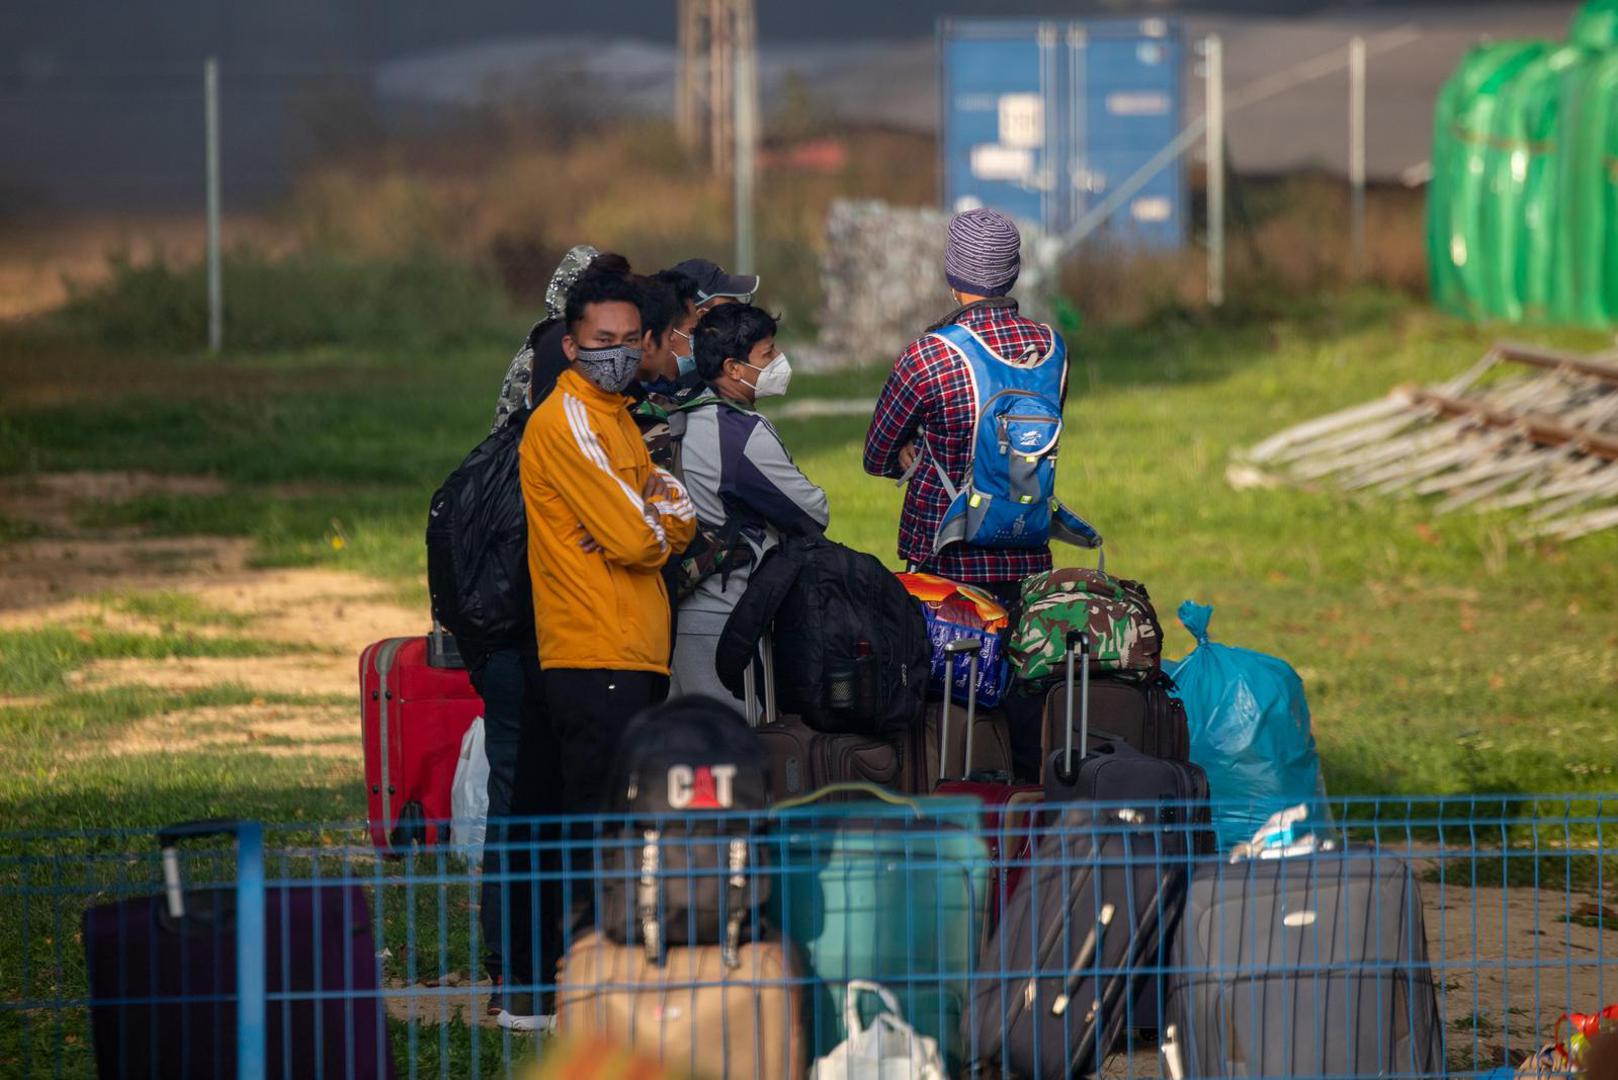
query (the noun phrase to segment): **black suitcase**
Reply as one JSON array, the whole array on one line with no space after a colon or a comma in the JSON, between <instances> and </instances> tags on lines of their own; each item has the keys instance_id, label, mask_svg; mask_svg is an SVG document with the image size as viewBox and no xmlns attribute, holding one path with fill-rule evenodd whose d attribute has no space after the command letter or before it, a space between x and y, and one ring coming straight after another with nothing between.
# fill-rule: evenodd
<instances>
[{"instance_id":1,"label":"black suitcase","mask_svg":"<svg viewBox=\"0 0 1618 1080\"><path fill-rule=\"evenodd\" d=\"M1096 738L1091 730L1088 637L1080 631L1068 635L1066 688L1058 688L1069 699L1077 699L1077 744L1071 706L1064 703L1065 745L1052 751L1043 765L1045 794L1048 802L1120 803L1149 810L1168 838L1166 853L1209 855L1216 849L1211 824L1210 791L1205 771L1190 761L1151 756L1120 740ZM1077 694L1072 693L1076 660L1079 673Z\"/></svg>"},{"instance_id":2,"label":"black suitcase","mask_svg":"<svg viewBox=\"0 0 1618 1080\"><path fill-rule=\"evenodd\" d=\"M1197 861L1212 855L1217 848L1211 820L1210 791L1205 772L1192 762L1149 756L1126 742L1096 739L1090 728L1090 694L1096 684L1089 679L1088 640L1081 632L1069 636L1068 679L1071 687L1075 659L1079 661L1078 716L1078 746L1090 746L1090 752L1081 756L1073 739L1074 723L1069 713L1062 722L1068 734L1065 746L1052 752L1045 763L1045 794L1048 802L1123 803L1148 810L1158 828L1156 857L1180 864L1185 880ZM1129 1023L1133 1030L1157 1032L1169 987L1164 976L1180 916L1181 898L1177 893L1169 895L1158 937L1144 963L1148 973L1140 979Z\"/></svg>"},{"instance_id":3,"label":"black suitcase","mask_svg":"<svg viewBox=\"0 0 1618 1080\"><path fill-rule=\"evenodd\" d=\"M1442 1076L1446 1068L1436 980L1428 957L1419 887L1403 859L1372 849L1351 847L1292 857L1208 865L1198 871L1189 885L1181 930L1174 949L1174 977L1161 1051L1170 1077L1251 1077Z\"/></svg>"},{"instance_id":4,"label":"black suitcase","mask_svg":"<svg viewBox=\"0 0 1618 1080\"><path fill-rule=\"evenodd\" d=\"M982 1075L1053 1079L1096 1074L1130 1020L1139 966L1155 964L1161 923L1173 914L1183 889L1184 861L1160 856L1163 836L1148 814L1127 810L1094 811L1083 805L1065 808L1052 828L1042 829L1028 876L1011 895L998 927L980 954L979 971L1002 973L978 979L962 1026L969 1056Z\"/></svg>"},{"instance_id":5,"label":"black suitcase","mask_svg":"<svg viewBox=\"0 0 1618 1080\"><path fill-rule=\"evenodd\" d=\"M238 1075L238 892L236 887L181 889L176 845L181 838L234 832L234 826L196 822L159 833L164 855L165 894L118 901L88 909L82 918L97 1074L103 1080L146 1078L210 1080ZM393 1077L366 894L359 885L335 885L262 887L263 946L261 991L270 997L263 1014L263 1076ZM256 881L263 881L260 861Z\"/></svg>"},{"instance_id":6,"label":"black suitcase","mask_svg":"<svg viewBox=\"0 0 1618 1080\"><path fill-rule=\"evenodd\" d=\"M1188 760L1190 751L1189 727L1184 705L1174 694L1174 683L1168 675L1160 672L1144 680L1102 675L1090 680L1089 701L1089 728L1091 740L1121 741L1150 756L1173 760ZM1074 715L1066 685L1057 685L1046 692L1042 730L1045 755L1064 745L1063 725Z\"/></svg>"},{"instance_id":7,"label":"black suitcase","mask_svg":"<svg viewBox=\"0 0 1618 1080\"><path fill-rule=\"evenodd\" d=\"M916 732L910 731L890 737L849 733L835 734L816 731L798 717L776 715L771 643L767 634L760 642L764 658L764 722L753 729L768 757L770 791L773 802L796 798L836 783L871 783L890 790L908 792L916 786L913 774L923 767L916 757ZM754 664L744 668L745 715L757 717ZM828 796L827 801L842 801L859 797L853 794Z\"/></svg>"}]
</instances>

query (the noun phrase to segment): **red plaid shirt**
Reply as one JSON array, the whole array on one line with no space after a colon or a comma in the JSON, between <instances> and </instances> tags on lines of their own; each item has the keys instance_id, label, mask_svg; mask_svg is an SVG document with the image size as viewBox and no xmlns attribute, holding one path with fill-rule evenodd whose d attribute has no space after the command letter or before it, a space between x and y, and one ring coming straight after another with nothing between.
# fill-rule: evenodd
<instances>
[{"instance_id":1,"label":"red plaid shirt","mask_svg":"<svg viewBox=\"0 0 1618 1080\"><path fill-rule=\"evenodd\" d=\"M967 362L950 346L930 332L911 344L899 358L882 391L865 441L864 470L875 476L900 477L899 450L915 441L921 428L931 457L939 462L957 487L965 486L976 419ZM1035 549L985 548L956 542L935 555L932 550L935 535L951 500L926 453L910 480L900 519L898 553L903 560L927 572L968 583L1012 582L1052 568L1049 546ZM1015 359L1033 345L1042 355L1052 347L1052 328L1020 316L1014 302L968 306L945 320L971 328L1000 356Z\"/></svg>"}]
</instances>

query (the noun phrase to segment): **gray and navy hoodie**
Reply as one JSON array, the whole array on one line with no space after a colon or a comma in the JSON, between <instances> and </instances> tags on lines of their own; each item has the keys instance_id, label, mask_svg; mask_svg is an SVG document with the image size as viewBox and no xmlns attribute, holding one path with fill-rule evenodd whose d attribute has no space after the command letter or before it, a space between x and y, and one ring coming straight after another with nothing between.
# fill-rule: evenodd
<instances>
[{"instance_id":1,"label":"gray and navy hoodie","mask_svg":"<svg viewBox=\"0 0 1618 1080\"><path fill-rule=\"evenodd\" d=\"M830 521L827 495L796 466L769 419L750 407L720 399L712 390L705 390L686 407L687 425L681 448L681 465L688 495L701 522L715 528L726 525L732 512L744 515L743 531L759 555L775 545L782 535L821 532ZM681 613L728 614L747 587L748 570L743 567L724 576L711 576L681 606Z\"/></svg>"}]
</instances>

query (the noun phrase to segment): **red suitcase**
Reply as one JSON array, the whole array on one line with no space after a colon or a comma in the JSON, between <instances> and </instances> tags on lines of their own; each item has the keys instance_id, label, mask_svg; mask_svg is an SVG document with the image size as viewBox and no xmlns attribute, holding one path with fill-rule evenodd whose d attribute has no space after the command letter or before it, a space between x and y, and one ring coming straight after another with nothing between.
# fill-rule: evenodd
<instances>
[{"instance_id":1,"label":"red suitcase","mask_svg":"<svg viewBox=\"0 0 1618 1080\"><path fill-rule=\"evenodd\" d=\"M437 842L437 823L451 817L451 790L462 738L484 707L465 670L431 648L428 636L383 639L365 648L359 660L360 699L369 826L374 845L385 853L394 854L414 841L426 844Z\"/></svg>"},{"instance_id":2,"label":"red suitcase","mask_svg":"<svg viewBox=\"0 0 1618 1080\"><path fill-rule=\"evenodd\" d=\"M973 796L985 804L983 833L991 864L989 893L983 928L985 941L997 925L1000 910L1020 879L1028 860L1036 824L1028 808L1045 800L1042 785L1017 785L1008 772L998 777L964 775L956 779L940 779L934 794ZM966 737L961 759L965 770L974 758L973 743L976 732L976 691L980 638L959 638L943 648L949 665L963 652L968 654ZM938 744L940 748L939 777L947 776L951 703L947 694L942 704Z\"/></svg>"}]
</instances>

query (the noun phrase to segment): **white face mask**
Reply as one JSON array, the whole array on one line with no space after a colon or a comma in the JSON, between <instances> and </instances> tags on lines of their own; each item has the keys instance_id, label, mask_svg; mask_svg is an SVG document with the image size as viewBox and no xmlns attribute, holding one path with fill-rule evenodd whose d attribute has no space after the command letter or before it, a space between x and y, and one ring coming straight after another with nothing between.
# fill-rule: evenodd
<instances>
[{"instance_id":1,"label":"white face mask","mask_svg":"<svg viewBox=\"0 0 1618 1080\"><path fill-rule=\"evenodd\" d=\"M791 380L792 369L785 353L780 351L763 369L750 364L744 365L759 373L754 384L755 396L759 398L785 395Z\"/></svg>"}]
</instances>

